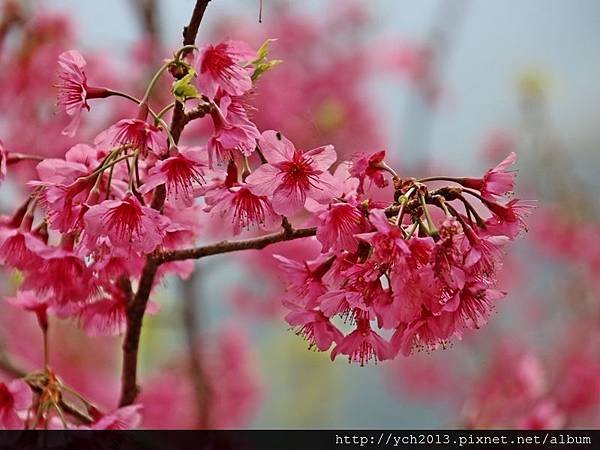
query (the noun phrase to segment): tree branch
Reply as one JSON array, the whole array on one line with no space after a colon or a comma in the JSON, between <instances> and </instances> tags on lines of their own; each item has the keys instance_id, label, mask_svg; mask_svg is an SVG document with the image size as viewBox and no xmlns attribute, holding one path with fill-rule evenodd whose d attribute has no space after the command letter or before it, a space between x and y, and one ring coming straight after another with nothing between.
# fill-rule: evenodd
<instances>
[{"instance_id":1,"label":"tree branch","mask_svg":"<svg viewBox=\"0 0 600 450\"><path fill-rule=\"evenodd\" d=\"M195 43L200 24L203 18L206 9L211 0L197 0L188 26L185 26L183 30L183 46L190 45L194 45Z\"/></svg>"},{"instance_id":2,"label":"tree branch","mask_svg":"<svg viewBox=\"0 0 600 450\"><path fill-rule=\"evenodd\" d=\"M123 356L120 399L119 406L131 405L135 400L139 392L139 388L137 384L137 371L138 351L143 320L146 307L154 282L158 266L154 255L148 255L140 280L137 292L127 307L127 329L123 344ZM195 41L203 15L210 0L197 0L189 24L183 29L183 45L193 45ZM173 114L171 124L171 133L176 144L178 143L185 124L185 114L182 103L177 102ZM162 210L166 196L166 188L162 185L156 189L151 206L158 211Z\"/></svg>"},{"instance_id":3,"label":"tree branch","mask_svg":"<svg viewBox=\"0 0 600 450\"><path fill-rule=\"evenodd\" d=\"M183 28L183 46L190 45L194 45L200 24L207 6L211 0L197 0L189 24ZM171 127L171 134L176 142L178 142L181 134L187 122L185 116L184 107L181 102L176 102L173 112Z\"/></svg>"},{"instance_id":4,"label":"tree branch","mask_svg":"<svg viewBox=\"0 0 600 450\"><path fill-rule=\"evenodd\" d=\"M181 308L183 329L185 336L187 348L188 364L189 375L193 385L194 391L196 411L196 424L199 429L209 429L211 424L211 409L213 397L213 391L206 373L204 365L205 355L202 350L203 338L201 331L201 318L199 312L201 305L201 298L197 298L195 290L198 277L198 269L196 269L189 278L181 283L182 291L182 303Z\"/></svg>"},{"instance_id":5,"label":"tree branch","mask_svg":"<svg viewBox=\"0 0 600 450\"><path fill-rule=\"evenodd\" d=\"M159 265L168 262L185 260L190 259L199 259L208 256L244 250L255 249L262 249L272 244L285 241L289 241L316 235L316 227L301 229L284 229L279 232L246 240L234 241L225 241L205 246L179 250L165 251L157 255L157 261Z\"/></svg>"}]
</instances>

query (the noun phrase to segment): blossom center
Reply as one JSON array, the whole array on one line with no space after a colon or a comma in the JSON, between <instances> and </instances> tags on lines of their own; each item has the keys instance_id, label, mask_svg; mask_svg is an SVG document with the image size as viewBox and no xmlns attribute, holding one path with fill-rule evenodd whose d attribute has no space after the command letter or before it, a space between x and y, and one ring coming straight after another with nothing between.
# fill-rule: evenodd
<instances>
[{"instance_id":1,"label":"blossom center","mask_svg":"<svg viewBox=\"0 0 600 450\"><path fill-rule=\"evenodd\" d=\"M141 233L141 221L142 211L140 206L131 201L125 200L119 205L110 209L105 213L104 218L106 221L109 228L113 229L118 237L122 239L130 239L134 234L139 236Z\"/></svg>"}]
</instances>

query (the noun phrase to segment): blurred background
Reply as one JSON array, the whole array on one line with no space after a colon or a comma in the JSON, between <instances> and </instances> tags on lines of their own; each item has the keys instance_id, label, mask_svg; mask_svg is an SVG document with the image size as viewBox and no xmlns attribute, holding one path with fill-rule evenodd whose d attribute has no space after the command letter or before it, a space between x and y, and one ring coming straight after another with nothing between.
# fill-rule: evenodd
<instances>
[{"instance_id":1,"label":"blurred background","mask_svg":"<svg viewBox=\"0 0 600 450\"><path fill-rule=\"evenodd\" d=\"M253 99L259 129L279 128L302 149L333 142L340 155L385 149L402 176L422 176L428 173L477 176L515 150L519 156L519 197L541 200L528 233L511 246L500 284L508 293L488 325L447 349L361 368L306 349L306 343L287 327L280 301L284 286L277 276L272 253L286 253L285 243L267 251L204 259L186 282L170 280L155 295L162 310L145 322L142 344L142 395L144 427L186 427L257 428L600 427L600 176L600 89L596 86L600 75L600 3L594 0L538 0L491 2L482 0L264 1L260 24L258 0L213 0L209 5L197 41L199 45L228 38L247 40L255 46L272 37L271 54L284 62L262 78ZM74 144L59 135L60 125L51 125L56 54L77 47L90 62L88 77L140 93L159 61L177 48L194 4L193 0L17 1L3 1L1 28L3 72L0 76L0 135L7 147L57 156ZM112 407L118 391L119 338L87 338L68 323L53 327L57 366L72 385ZM0 337L3 351L21 365L35 367L40 353L29 344L37 337L32 319L2 304ZM5 214L17 203L18 187L9 181L0 194L0 211ZM124 114L126 106L106 112L78 137L93 136L109 118ZM2 275L2 294L9 294L17 281L12 273ZM206 133L200 126L189 133L189 141L201 139ZM206 240L219 236L209 225Z\"/></svg>"}]
</instances>

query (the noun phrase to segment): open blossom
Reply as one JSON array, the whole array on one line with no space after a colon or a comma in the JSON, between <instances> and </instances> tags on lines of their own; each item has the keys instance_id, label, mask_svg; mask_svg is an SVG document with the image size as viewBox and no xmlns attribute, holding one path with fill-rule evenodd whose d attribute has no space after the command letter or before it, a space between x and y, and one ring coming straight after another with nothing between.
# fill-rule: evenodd
<instances>
[{"instance_id":1,"label":"open blossom","mask_svg":"<svg viewBox=\"0 0 600 450\"><path fill-rule=\"evenodd\" d=\"M161 129L143 120L137 118L135 119L122 119L100 134L96 139L96 144L107 144L110 146L123 146L128 145L146 155L149 149L158 155L164 153L167 149L167 140L166 136Z\"/></svg>"},{"instance_id":2,"label":"open blossom","mask_svg":"<svg viewBox=\"0 0 600 450\"><path fill-rule=\"evenodd\" d=\"M354 361L359 362L361 366L373 359L377 361L382 361L390 358L391 354L390 345L374 331L371 328L368 320L359 320L357 329L344 338L334 349L331 354L331 360L335 359L338 354L348 355L349 361Z\"/></svg>"},{"instance_id":3,"label":"open blossom","mask_svg":"<svg viewBox=\"0 0 600 450\"><path fill-rule=\"evenodd\" d=\"M300 310L289 312L285 319L290 325L296 327L296 333L303 336L309 342L309 348L315 346L321 351L325 351L329 349L332 344L341 342L344 337L342 333L338 330L322 312L318 311L308 311L300 309Z\"/></svg>"},{"instance_id":4,"label":"open blossom","mask_svg":"<svg viewBox=\"0 0 600 450\"><path fill-rule=\"evenodd\" d=\"M94 301L83 304L79 312L79 320L82 328L89 336L109 336L120 335L125 331L126 325L126 315L127 299L122 290L112 286L106 287L107 293ZM158 310L158 305L149 300L146 310L146 314L155 314Z\"/></svg>"},{"instance_id":5,"label":"open blossom","mask_svg":"<svg viewBox=\"0 0 600 450\"><path fill-rule=\"evenodd\" d=\"M460 182L463 186L480 191L481 195L488 200L493 200L497 197L501 197L507 195L514 187L516 172L508 170L516 161L517 157L515 153L511 152L506 158L495 167L487 171L482 178L461 178Z\"/></svg>"},{"instance_id":6,"label":"open blossom","mask_svg":"<svg viewBox=\"0 0 600 450\"><path fill-rule=\"evenodd\" d=\"M230 227L234 235L238 235L244 230L248 230L252 227L256 227L269 229L281 223L281 218L274 210L268 197L263 195L257 195L251 191L245 183L237 183L231 187L226 186L210 191L205 198L207 204L205 211L214 213L221 218L225 226Z\"/></svg>"},{"instance_id":7,"label":"open blossom","mask_svg":"<svg viewBox=\"0 0 600 450\"><path fill-rule=\"evenodd\" d=\"M214 97L220 88L229 95L242 95L251 89L252 85L251 75L252 71L241 64L245 61L250 61L256 58L256 51L252 50L247 44L243 42L230 40L216 45L207 45L200 50L197 62L197 84L203 94L209 97Z\"/></svg>"},{"instance_id":8,"label":"open blossom","mask_svg":"<svg viewBox=\"0 0 600 450\"><path fill-rule=\"evenodd\" d=\"M233 159L236 153L246 156L250 156L254 151L256 147L256 139L261 136L255 125L248 119L247 114L243 106L234 98L224 96L219 100L219 105L214 107L211 112L211 116L214 126L214 133L209 139L207 145L209 166L213 168L213 162L220 164L224 162L228 159Z\"/></svg>"},{"instance_id":9,"label":"open blossom","mask_svg":"<svg viewBox=\"0 0 600 450\"><path fill-rule=\"evenodd\" d=\"M366 221L362 212L357 209L357 207L349 203L338 203L330 205L329 209L319 214L320 223L317 229L317 238L321 243L323 247L323 252L330 251L340 251L347 250L352 252L356 250L359 240L355 235L364 230Z\"/></svg>"},{"instance_id":10,"label":"open blossom","mask_svg":"<svg viewBox=\"0 0 600 450\"><path fill-rule=\"evenodd\" d=\"M463 221L462 228L464 235L461 246L466 253L464 264L466 268L472 268L484 274L492 274L501 260L503 253L502 247L510 241L509 237L502 235L493 235L477 234L470 225Z\"/></svg>"},{"instance_id":11,"label":"open blossom","mask_svg":"<svg viewBox=\"0 0 600 450\"><path fill-rule=\"evenodd\" d=\"M60 82L57 86L59 90L58 95L58 105L62 107L68 116L72 117L71 121L63 131L62 133L70 137L74 136L79 126L80 120L80 115L83 109L90 109L87 100L91 98L100 98L105 97L109 94L106 89L91 87L87 85L87 78L83 70L86 65L86 61L78 51L74 50L70 50L60 54L58 60L60 68L59 76Z\"/></svg>"},{"instance_id":12,"label":"open blossom","mask_svg":"<svg viewBox=\"0 0 600 450\"><path fill-rule=\"evenodd\" d=\"M181 201L183 205L188 207L193 204L194 196L194 188L204 182L204 173L205 165L202 161L202 149L198 148L192 148L182 147L178 149L171 149L171 157L160 161L149 171L150 172L139 192L146 193L161 184L165 184L167 189L167 196L169 200Z\"/></svg>"},{"instance_id":13,"label":"open blossom","mask_svg":"<svg viewBox=\"0 0 600 450\"><path fill-rule=\"evenodd\" d=\"M82 226L81 216L84 211L84 205L95 183L95 179L89 176L98 165L98 153L96 149L88 145L78 144L69 149L65 155L64 159L54 158L48 158L38 164L36 168L40 181L30 182L31 185L42 188L38 201L46 213L50 228L65 233Z\"/></svg>"},{"instance_id":14,"label":"open blossom","mask_svg":"<svg viewBox=\"0 0 600 450\"><path fill-rule=\"evenodd\" d=\"M0 262L20 270L31 270L39 268L43 263L41 253L45 251L46 247L45 243L38 237L24 227L4 226L0 225Z\"/></svg>"},{"instance_id":15,"label":"open blossom","mask_svg":"<svg viewBox=\"0 0 600 450\"><path fill-rule=\"evenodd\" d=\"M268 163L261 166L249 176L246 181L255 194L272 196L273 207L276 212L290 217L304 206L307 197L323 202L327 202L335 196L336 188L336 181L327 169L336 161L336 153L332 146L321 147L305 152L295 149L292 143L279 133L272 131L265 131L259 141L260 148Z\"/></svg>"},{"instance_id":16,"label":"open blossom","mask_svg":"<svg viewBox=\"0 0 600 450\"><path fill-rule=\"evenodd\" d=\"M317 298L326 293L327 289L323 282L322 278L331 267L335 258L327 258L321 255L316 260L300 262L278 255L272 256L280 262L280 267L285 275L285 279L289 282L287 290L290 294L289 303L294 310L298 305L302 305L306 309L312 309L317 306Z\"/></svg>"},{"instance_id":17,"label":"open blossom","mask_svg":"<svg viewBox=\"0 0 600 450\"><path fill-rule=\"evenodd\" d=\"M39 252L42 259L42 265L37 269L27 271L23 285L24 289L34 290L39 294L52 293L53 299L60 306L62 311L66 314L70 313L75 304L86 301L93 289L92 280L92 270L86 264L84 260L71 249L68 241L64 241L60 247L48 247Z\"/></svg>"},{"instance_id":18,"label":"open blossom","mask_svg":"<svg viewBox=\"0 0 600 450\"><path fill-rule=\"evenodd\" d=\"M492 232L497 235L504 235L514 239L521 231L527 230L525 219L537 206L536 202L517 199L513 199L504 205L491 201L485 201L485 204L493 214L493 217L487 221L486 226L489 232Z\"/></svg>"},{"instance_id":19,"label":"open blossom","mask_svg":"<svg viewBox=\"0 0 600 450\"><path fill-rule=\"evenodd\" d=\"M388 183L384 176L385 169L384 171L382 164L385 158L385 151L380 151L372 154L362 153L355 154L352 159L352 165L349 171L352 176L358 178L359 181L358 192L364 192L365 189L364 182L368 179L378 187L381 188L387 187Z\"/></svg>"},{"instance_id":20,"label":"open blossom","mask_svg":"<svg viewBox=\"0 0 600 450\"><path fill-rule=\"evenodd\" d=\"M141 253L150 253L162 243L168 223L168 219L152 208L142 206L135 196L128 194L121 200L107 200L97 205L92 206L85 215L86 231L92 238L107 236L113 246Z\"/></svg>"},{"instance_id":21,"label":"open blossom","mask_svg":"<svg viewBox=\"0 0 600 450\"><path fill-rule=\"evenodd\" d=\"M30 407L32 400L32 392L25 382L21 380L15 380L8 383L0 382L0 429L23 429L23 421L18 415Z\"/></svg>"}]
</instances>

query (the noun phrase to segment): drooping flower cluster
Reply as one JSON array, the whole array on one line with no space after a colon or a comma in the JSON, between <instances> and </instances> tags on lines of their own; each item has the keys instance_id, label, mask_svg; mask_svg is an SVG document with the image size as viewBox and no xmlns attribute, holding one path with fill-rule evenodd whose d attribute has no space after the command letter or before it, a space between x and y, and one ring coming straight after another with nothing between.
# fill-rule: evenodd
<instances>
[{"instance_id":1,"label":"drooping flower cluster","mask_svg":"<svg viewBox=\"0 0 600 450\"><path fill-rule=\"evenodd\" d=\"M371 157L359 156L350 167L339 166L335 177L346 181L346 189L327 205L318 206L316 235L324 253L315 260L302 263L279 257L290 285L284 303L291 311L287 317L288 322L315 347L323 351L332 348L331 359L341 354L362 365L372 359L380 361L393 358L400 353L407 355L416 350L446 346L452 338L460 338L465 329L479 328L486 323L495 303L506 294L496 289L496 275L501 263L504 245L525 229L524 219L535 203L513 199L506 203L499 201L513 190L515 173L509 170L516 157L512 154L481 178L458 178L442 177L417 180L393 175L389 196L394 199L386 203L373 201L362 192L366 180L371 180L375 186L386 187L383 177L389 169L379 153ZM425 183L452 180L454 185L432 189Z\"/></svg>"},{"instance_id":2,"label":"drooping flower cluster","mask_svg":"<svg viewBox=\"0 0 600 450\"><path fill-rule=\"evenodd\" d=\"M167 273L185 277L193 270L190 259L203 254L194 247L209 216L232 235L259 230L274 232L266 238L214 245L204 255L261 247L275 242L315 236L323 251L316 260L301 262L279 257L291 285L283 303L291 310L286 320L322 352L335 345L330 356L347 355L351 361L385 360L417 348L434 348L460 335L463 329L483 326L501 293L494 288L504 244L517 236L532 205L515 199L503 204L500 199L514 189L513 154L481 178L452 178L453 185L433 189L428 183L446 179L401 179L385 161L385 152L358 155L350 162L337 163L337 153L331 144L308 150L298 149L281 131L267 130L261 133L251 120L247 98L259 77L273 65L264 46L256 52L243 42L229 41L201 48L192 63L183 47L159 70L141 98L87 85L84 59L75 49L60 55L59 104L73 120L64 133L74 135L81 111L90 108L88 100L118 96L137 102L137 114L118 120L90 142L73 145L62 158L46 158L37 165L37 178L28 183L32 193L13 215L0 221L0 263L21 272L23 281L10 303L35 314L46 341L49 314L74 319L91 335L116 335L141 322L143 314L157 311L148 296ZM134 400L125 398L124 407L109 415L100 414L91 403L85 403L89 426L111 428L136 425L139 421L138 407L126 406ZM44 370L28 379L35 390L56 400L66 388L44 361ZM185 125L202 117L214 127L207 141L181 146L178 141ZM171 93L175 103L159 109L149 103L158 78L167 72L176 76ZM59 401L33 406L38 421L27 426L50 426L61 408ZM314 227L300 229L291 224L303 214ZM12 424L15 401L6 392L6 407ZM4 177L7 159L5 150L0 146L0 175ZM387 201L374 200L372 189L386 189Z\"/></svg>"}]
</instances>

